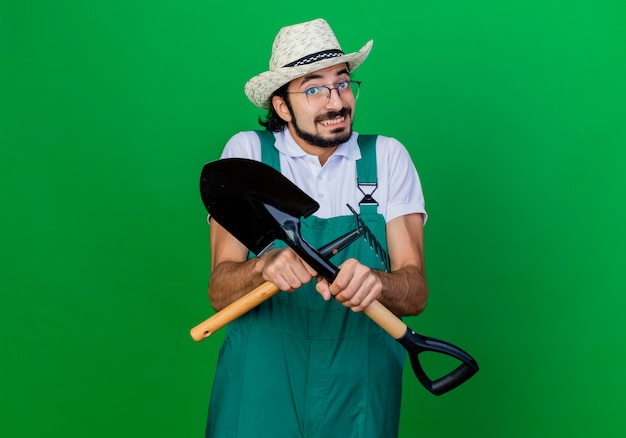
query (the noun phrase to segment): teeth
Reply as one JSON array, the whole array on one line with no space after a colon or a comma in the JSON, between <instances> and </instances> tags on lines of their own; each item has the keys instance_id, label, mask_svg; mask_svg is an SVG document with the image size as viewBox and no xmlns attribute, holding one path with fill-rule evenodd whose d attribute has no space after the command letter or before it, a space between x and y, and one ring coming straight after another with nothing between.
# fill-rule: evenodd
<instances>
[{"instance_id":1,"label":"teeth","mask_svg":"<svg viewBox=\"0 0 626 438\"><path fill-rule=\"evenodd\" d=\"M344 117L340 117L340 118L329 120L324 120L319 123L323 124L321 125L328 126L336 124L343 122L345 118Z\"/></svg>"}]
</instances>

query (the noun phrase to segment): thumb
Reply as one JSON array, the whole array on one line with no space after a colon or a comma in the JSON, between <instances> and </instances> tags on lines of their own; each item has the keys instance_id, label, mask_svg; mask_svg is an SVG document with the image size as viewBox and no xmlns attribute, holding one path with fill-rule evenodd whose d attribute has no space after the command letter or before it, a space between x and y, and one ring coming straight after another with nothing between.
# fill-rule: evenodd
<instances>
[{"instance_id":1,"label":"thumb","mask_svg":"<svg viewBox=\"0 0 626 438\"><path fill-rule=\"evenodd\" d=\"M318 293L322 296L325 301L329 301L332 297L329 284L327 280L320 276L318 276L317 279L316 289Z\"/></svg>"}]
</instances>

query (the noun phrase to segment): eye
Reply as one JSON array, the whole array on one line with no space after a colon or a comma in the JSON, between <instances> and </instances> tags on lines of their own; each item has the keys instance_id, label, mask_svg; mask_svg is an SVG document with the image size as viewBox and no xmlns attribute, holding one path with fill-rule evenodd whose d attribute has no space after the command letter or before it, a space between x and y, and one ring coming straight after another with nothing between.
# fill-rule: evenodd
<instances>
[{"instance_id":1,"label":"eye","mask_svg":"<svg viewBox=\"0 0 626 438\"><path fill-rule=\"evenodd\" d=\"M314 87L307 89L305 92L307 96L312 96L323 95L324 93L324 92L321 87Z\"/></svg>"},{"instance_id":2,"label":"eye","mask_svg":"<svg viewBox=\"0 0 626 438\"><path fill-rule=\"evenodd\" d=\"M339 83L338 82L337 88L340 90L344 90L348 88L350 84L350 81L348 80L346 80Z\"/></svg>"}]
</instances>

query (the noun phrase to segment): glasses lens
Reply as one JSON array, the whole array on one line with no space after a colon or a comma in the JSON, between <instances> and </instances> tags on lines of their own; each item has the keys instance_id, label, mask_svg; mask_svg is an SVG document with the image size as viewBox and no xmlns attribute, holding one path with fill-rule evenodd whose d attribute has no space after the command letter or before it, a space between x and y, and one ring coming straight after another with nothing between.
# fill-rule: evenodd
<instances>
[{"instance_id":1,"label":"glasses lens","mask_svg":"<svg viewBox=\"0 0 626 438\"><path fill-rule=\"evenodd\" d=\"M359 97L360 89L360 83L356 81L347 81L349 85L346 87L344 82L341 83L342 85L332 89L326 86L320 86L307 89L304 93L310 106L317 107L325 105L330 99L333 90L336 90L340 97L349 99L351 97L355 100Z\"/></svg>"},{"instance_id":2,"label":"glasses lens","mask_svg":"<svg viewBox=\"0 0 626 438\"><path fill-rule=\"evenodd\" d=\"M350 87L353 97L354 95L354 100L357 100L358 96L359 98L360 88L360 83L356 81L350 81Z\"/></svg>"},{"instance_id":3,"label":"glasses lens","mask_svg":"<svg viewBox=\"0 0 626 438\"><path fill-rule=\"evenodd\" d=\"M308 103L312 106L316 107L325 104L328 100L330 92L329 87L322 86L317 87L309 88L305 93Z\"/></svg>"}]
</instances>

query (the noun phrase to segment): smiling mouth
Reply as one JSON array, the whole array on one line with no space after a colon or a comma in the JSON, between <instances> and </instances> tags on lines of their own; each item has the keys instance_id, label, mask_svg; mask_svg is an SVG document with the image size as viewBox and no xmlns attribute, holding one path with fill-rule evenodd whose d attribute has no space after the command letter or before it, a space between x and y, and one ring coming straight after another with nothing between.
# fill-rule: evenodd
<instances>
[{"instance_id":1,"label":"smiling mouth","mask_svg":"<svg viewBox=\"0 0 626 438\"><path fill-rule=\"evenodd\" d=\"M331 126L339 124L344 122L346 117L342 116L337 118L331 119L327 119L319 121L320 124L324 126Z\"/></svg>"},{"instance_id":2,"label":"smiling mouth","mask_svg":"<svg viewBox=\"0 0 626 438\"><path fill-rule=\"evenodd\" d=\"M325 127L332 127L344 123L351 113L350 109L344 108L338 111L332 111L320 116L317 120L319 124Z\"/></svg>"}]
</instances>

